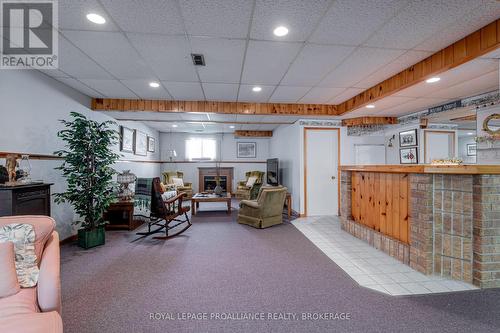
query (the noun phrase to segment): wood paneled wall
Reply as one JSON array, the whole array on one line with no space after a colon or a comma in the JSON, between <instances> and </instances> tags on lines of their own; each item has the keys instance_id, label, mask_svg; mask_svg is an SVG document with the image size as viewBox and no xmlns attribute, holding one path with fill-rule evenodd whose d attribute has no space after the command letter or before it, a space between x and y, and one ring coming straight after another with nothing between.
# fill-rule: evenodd
<instances>
[{"instance_id":1,"label":"wood paneled wall","mask_svg":"<svg viewBox=\"0 0 500 333\"><path fill-rule=\"evenodd\" d=\"M408 174L394 173L352 172L352 214L354 220L366 226L403 242L409 244L409 221L408 217L409 197L409 189Z\"/></svg>"}]
</instances>

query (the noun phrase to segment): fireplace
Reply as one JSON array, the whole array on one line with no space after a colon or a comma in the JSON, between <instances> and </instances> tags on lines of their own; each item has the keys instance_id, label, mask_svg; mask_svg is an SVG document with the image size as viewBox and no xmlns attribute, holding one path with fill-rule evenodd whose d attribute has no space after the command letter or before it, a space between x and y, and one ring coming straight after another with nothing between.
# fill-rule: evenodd
<instances>
[{"instance_id":1,"label":"fireplace","mask_svg":"<svg viewBox=\"0 0 500 333\"><path fill-rule=\"evenodd\" d=\"M204 178L204 182L203 187L205 191L213 191L217 185L216 180L217 176L207 176L207 175L202 178ZM227 176L222 176L218 177L220 178L219 182L221 187L222 187L224 192L227 192Z\"/></svg>"},{"instance_id":2,"label":"fireplace","mask_svg":"<svg viewBox=\"0 0 500 333\"><path fill-rule=\"evenodd\" d=\"M217 168L213 167L199 167L199 192L213 191L216 185ZM220 186L223 188L224 192L232 192L233 167L219 167Z\"/></svg>"}]
</instances>

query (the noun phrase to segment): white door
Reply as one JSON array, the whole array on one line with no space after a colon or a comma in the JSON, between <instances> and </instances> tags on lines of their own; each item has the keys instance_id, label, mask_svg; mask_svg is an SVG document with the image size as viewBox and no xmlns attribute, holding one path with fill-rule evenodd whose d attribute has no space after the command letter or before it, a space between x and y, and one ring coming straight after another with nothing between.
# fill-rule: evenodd
<instances>
[{"instance_id":1,"label":"white door","mask_svg":"<svg viewBox=\"0 0 500 333\"><path fill-rule=\"evenodd\" d=\"M338 181L338 130L322 129L305 129L305 179L306 201L306 213L309 216L322 215L338 215Z\"/></svg>"}]
</instances>

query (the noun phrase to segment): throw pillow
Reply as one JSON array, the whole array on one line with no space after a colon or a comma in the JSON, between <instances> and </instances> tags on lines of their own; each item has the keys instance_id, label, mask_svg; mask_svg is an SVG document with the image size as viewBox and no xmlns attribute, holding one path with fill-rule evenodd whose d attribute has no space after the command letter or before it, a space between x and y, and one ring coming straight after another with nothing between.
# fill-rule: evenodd
<instances>
[{"instance_id":1,"label":"throw pillow","mask_svg":"<svg viewBox=\"0 0 500 333\"><path fill-rule=\"evenodd\" d=\"M16 223L12 224L8 224L0 227L0 243L7 242L11 242L14 244L15 256L15 263L18 281L21 287L27 288L35 286L38 282L39 270L37 263L37 257L35 251L35 232L33 226L30 224L23 224Z\"/></svg>"},{"instance_id":2,"label":"throw pillow","mask_svg":"<svg viewBox=\"0 0 500 333\"><path fill-rule=\"evenodd\" d=\"M0 298L10 296L15 294L19 292L20 288L16 272L15 262L15 258L14 245L12 242L5 242L0 244Z\"/></svg>"},{"instance_id":3,"label":"throw pillow","mask_svg":"<svg viewBox=\"0 0 500 333\"><path fill-rule=\"evenodd\" d=\"M183 179L181 178L176 177L172 177L172 181L175 186L178 187L182 187L184 186Z\"/></svg>"},{"instance_id":4,"label":"throw pillow","mask_svg":"<svg viewBox=\"0 0 500 333\"><path fill-rule=\"evenodd\" d=\"M248 187L252 187L255 183L257 181L257 177L256 176L252 176L248 178L246 185Z\"/></svg>"}]
</instances>

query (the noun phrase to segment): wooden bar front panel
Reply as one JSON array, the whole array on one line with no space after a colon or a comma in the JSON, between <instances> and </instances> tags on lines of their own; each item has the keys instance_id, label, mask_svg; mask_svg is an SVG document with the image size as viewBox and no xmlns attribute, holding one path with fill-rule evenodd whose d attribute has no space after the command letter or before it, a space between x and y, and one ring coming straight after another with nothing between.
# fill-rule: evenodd
<instances>
[{"instance_id":1,"label":"wooden bar front panel","mask_svg":"<svg viewBox=\"0 0 500 333\"><path fill-rule=\"evenodd\" d=\"M392 237L405 243L409 244L409 234L408 211L409 199L408 195L409 189L408 174L394 173L362 172L352 172L352 215L354 220L385 235Z\"/></svg>"}]
</instances>

